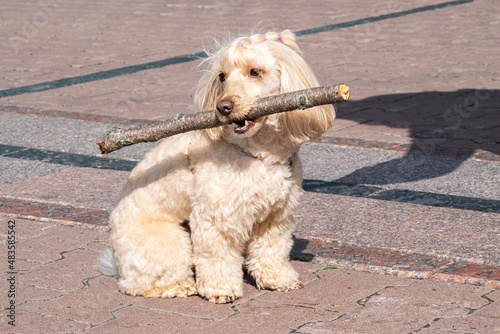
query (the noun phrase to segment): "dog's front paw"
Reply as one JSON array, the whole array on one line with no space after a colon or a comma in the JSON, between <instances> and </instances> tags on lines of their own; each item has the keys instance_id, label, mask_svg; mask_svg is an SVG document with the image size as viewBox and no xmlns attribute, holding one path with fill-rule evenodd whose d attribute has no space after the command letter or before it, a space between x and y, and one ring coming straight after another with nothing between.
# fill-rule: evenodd
<instances>
[{"instance_id":1,"label":"dog's front paw","mask_svg":"<svg viewBox=\"0 0 500 334\"><path fill-rule=\"evenodd\" d=\"M279 286L272 290L274 290L280 292L292 291L294 290L301 289L305 286L299 281L295 281L290 284L282 286Z\"/></svg>"},{"instance_id":2,"label":"dog's front paw","mask_svg":"<svg viewBox=\"0 0 500 334\"><path fill-rule=\"evenodd\" d=\"M259 289L264 289L276 291L281 292L291 291L304 288L304 285L300 281L296 279L288 280L279 280L275 279L271 280L264 280L260 278L256 278L256 284Z\"/></svg>"},{"instance_id":3,"label":"dog's front paw","mask_svg":"<svg viewBox=\"0 0 500 334\"><path fill-rule=\"evenodd\" d=\"M207 286L206 284L202 284L198 283L197 290L198 288L198 294L206 299L211 302L218 304L231 303L235 301L239 298L243 296L242 286L237 286L231 287L221 288L221 286L213 287ZM222 283L218 282L217 284L219 285Z\"/></svg>"},{"instance_id":4,"label":"dog's front paw","mask_svg":"<svg viewBox=\"0 0 500 334\"><path fill-rule=\"evenodd\" d=\"M229 295L217 296L211 296L206 298L211 302L218 304L232 303L233 302L237 299L240 298L233 294Z\"/></svg>"}]
</instances>

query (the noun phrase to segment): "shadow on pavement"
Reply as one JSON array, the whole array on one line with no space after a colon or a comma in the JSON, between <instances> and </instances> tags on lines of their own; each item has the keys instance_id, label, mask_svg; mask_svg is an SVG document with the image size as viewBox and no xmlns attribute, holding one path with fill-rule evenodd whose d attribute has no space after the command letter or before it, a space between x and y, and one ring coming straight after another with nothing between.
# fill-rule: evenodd
<instances>
[{"instance_id":1,"label":"shadow on pavement","mask_svg":"<svg viewBox=\"0 0 500 334\"><path fill-rule=\"evenodd\" d=\"M382 125L394 128L407 128L412 141L409 153L403 157L360 169L336 181L340 182L362 184L389 184L430 179L453 172L468 158L480 149L497 155L500 154L500 90L465 89L452 92L425 92L376 96L339 105L337 114L339 119L350 120L367 125ZM450 155L456 159L435 158Z\"/></svg>"}]
</instances>

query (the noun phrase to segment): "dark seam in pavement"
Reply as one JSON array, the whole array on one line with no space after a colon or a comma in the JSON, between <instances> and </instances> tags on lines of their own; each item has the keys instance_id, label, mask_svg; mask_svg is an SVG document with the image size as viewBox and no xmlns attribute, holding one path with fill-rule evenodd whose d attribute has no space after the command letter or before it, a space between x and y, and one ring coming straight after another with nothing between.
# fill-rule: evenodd
<instances>
[{"instance_id":1,"label":"dark seam in pavement","mask_svg":"<svg viewBox=\"0 0 500 334\"><path fill-rule=\"evenodd\" d=\"M441 207L494 213L500 213L500 201L452 195L447 195L427 192L398 189L386 189L379 187L356 184L350 184L317 180L309 180L305 179L303 183L303 188L305 191L353 197L358 197L404 203L413 204L417 204L436 207Z\"/></svg>"},{"instance_id":2,"label":"dark seam in pavement","mask_svg":"<svg viewBox=\"0 0 500 334\"><path fill-rule=\"evenodd\" d=\"M459 1L454 1L425 6L403 11L397 12L356 20L341 23L303 30L295 32L297 36L304 36L323 32L365 24L370 23L381 21L389 19L402 17L423 12L435 10L447 7L459 5L473 2L475 0L457 0Z\"/></svg>"},{"instance_id":3,"label":"dark seam in pavement","mask_svg":"<svg viewBox=\"0 0 500 334\"><path fill-rule=\"evenodd\" d=\"M95 81L107 79L151 69L164 67L172 65L190 62L199 59L206 58L207 54L203 51L196 53L172 57L166 59L99 72L41 83L8 89L0 90L0 98L5 97L37 92L65 87ZM475 0L458 0L425 6L403 11L376 16L335 24L297 31L294 33L299 37L345 28L396 18L419 13L473 2Z\"/></svg>"},{"instance_id":4,"label":"dark seam in pavement","mask_svg":"<svg viewBox=\"0 0 500 334\"><path fill-rule=\"evenodd\" d=\"M441 207L477 211L491 213L500 213L500 201L460 196L439 194L426 192L394 189L385 189L380 187L357 184L348 184L331 181L314 180L306 179L302 182L304 191L344 196L355 197L404 203L425 205L435 207ZM20 146L6 145L0 144L0 156L12 158L28 160L86 168L106 169L120 171L131 171L137 163L137 161L115 158L99 157L81 154L30 148Z\"/></svg>"},{"instance_id":5,"label":"dark seam in pavement","mask_svg":"<svg viewBox=\"0 0 500 334\"><path fill-rule=\"evenodd\" d=\"M137 163L137 161L92 156L88 155L47 150L0 144L0 156L19 159L38 161L55 164L86 168L109 169L119 171L131 171Z\"/></svg>"},{"instance_id":6,"label":"dark seam in pavement","mask_svg":"<svg viewBox=\"0 0 500 334\"><path fill-rule=\"evenodd\" d=\"M495 301L487 296L495 291L491 291L479 296L487 301L486 302L484 305L483 305L475 309L473 309L471 308L469 312L468 311L467 316L472 314L477 311L482 309L494 303Z\"/></svg>"},{"instance_id":7,"label":"dark seam in pavement","mask_svg":"<svg viewBox=\"0 0 500 334\"><path fill-rule=\"evenodd\" d=\"M119 68L111 70L99 72L73 77L20 87L3 90L0 91L0 98L5 97L18 95L60 88L94 81L103 80L147 70L178 64L185 63L206 57L206 52L199 52L193 54L183 55L152 62Z\"/></svg>"}]
</instances>

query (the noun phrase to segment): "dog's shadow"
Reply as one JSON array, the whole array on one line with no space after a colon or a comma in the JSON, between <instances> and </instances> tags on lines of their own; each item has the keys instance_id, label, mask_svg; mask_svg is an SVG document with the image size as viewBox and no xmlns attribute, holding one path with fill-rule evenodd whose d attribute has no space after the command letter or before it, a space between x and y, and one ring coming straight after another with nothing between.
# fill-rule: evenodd
<instances>
[{"instance_id":1,"label":"dog's shadow","mask_svg":"<svg viewBox=\"0 0 500 334\"><path fill-rule=\"evenodd\" d=\"M303 262L312 262L315 257L314 251L310 246L309 248L310 240L306 239L299 238L295 236L294 235L293 240L294 242L290 256L292 260L295 260Z\"/></svg>"},{"instance_id":2,"label":"dog's shadow","mask_svg":"<svg viewBox=\"0 0 500 334\"><path fill-rule=\"evenodd\" d=\"M337 119L361 123L365 126L374 126L373 131L377 131L376 126L382 125L401 129L408 129L411 140L409 151L405 156L361 169L334 181L344 183L381 185L430 179L451 173L457 169L466 160L480 150L500 155L500 90L465 89L452 92L427 92L387 95L377 96L337 105ZM436 157L453 157L456 159L430 159Z\"/></svg>"}]
</instances>

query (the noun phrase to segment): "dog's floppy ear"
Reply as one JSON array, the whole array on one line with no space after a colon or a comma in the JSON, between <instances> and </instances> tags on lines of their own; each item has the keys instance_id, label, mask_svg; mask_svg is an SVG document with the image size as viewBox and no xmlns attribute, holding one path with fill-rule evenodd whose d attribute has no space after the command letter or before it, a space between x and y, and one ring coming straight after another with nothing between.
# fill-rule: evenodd
<instances>
[{"instance_id":1,"label":"dog's floppy ear","mask_svg":"<svg viewBox=\"0 0 500 334\"><path fill-rule=\"evenodd\" d=\"M295 40L295 35L290 30L286 30L281 33L282 36L281 41L283 45L275 56L281 68L281 89L280 93L285 93L319 86L318 80L309 66L302 57L302 53ZM305 110L298 110L282 114L282 121L285 131L287 131L293 141L298 145L308 141L315 140L330 127L335 117L335 111L332 105L324 105Z\"/></svg>"},{"instance_id":2,"label":"dog's floppy ear","mask_svg":"<svg viewBox=\"0 0 500 334\"><path fill-rule=\"evenodd\" d=\"M222 88L219 79L219 73L215 73L215 70L212 68L205 72L199 82L195 92L194 100L199 112L206 111L215 109L216 100ZM206 129L207 133L212 140L218 140L222 136L223 130L222 126L214 128ZM210 57L214 57L217 55L210 55L208 61L214 60Z\"/></svg>"}]
</instances>

